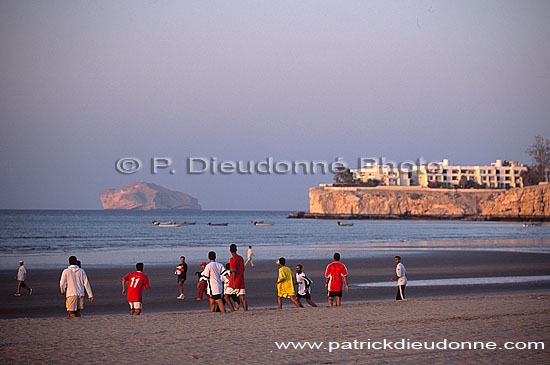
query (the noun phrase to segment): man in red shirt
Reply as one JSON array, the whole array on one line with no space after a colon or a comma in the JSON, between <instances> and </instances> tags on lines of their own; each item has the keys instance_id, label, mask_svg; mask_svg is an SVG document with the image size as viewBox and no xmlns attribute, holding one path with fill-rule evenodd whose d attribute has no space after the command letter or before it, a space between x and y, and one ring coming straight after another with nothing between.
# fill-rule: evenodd
<instances>
[{"instance_id":1,"label":"man in red shirt","mask_svg":"<svg viewBox=\"0 0 550 365\"><path fill-rule=\"evenodd\" d=\"M237 254L237 246L234 244L230 244L230 251L232 255L230 261L230 280L228 288L228 293L225 293L224 297L229 306L232 313L234 310L233 306L229 298L232 295L237 295L241 301L244 311L248 311L247 304L245 298L245 289L244 272L245 268L244 264L244 260L241 256Z\"/></svg>"},{"instance_id":2,"label":"man in red shirt","mask_svg":"<svg viewBox=\"0 0 550 365\"><path fill-rule=\"evenodd\" d=\"M142 298L143 288L150 289L150 284L147 275L143 274L143 263L136 263L136 270L138 271L127 274L122 280L122 295L126 295L126 281L130 282L129 283L127 296L130 308L131 308L130 315L140 315L142 307Z\"/></svg>"},{"instance_id":3,"label":"man in red shirt","mask_svg":"<svg viewBox=\"0 0 550 365\"><path fill-rule=\"evenodd\" d=\"M349 290L347 280L347 268L343 264L339 262L340 258L340 253L335 253L333 257L334 261L327 266L325 273L325 286L328 291L328 303L329 307L332 307L334 298L336 298L336 307L341 305L342 290L343 282L345 283L345 289L347 293Z\"/></svg>"}]
</instances>

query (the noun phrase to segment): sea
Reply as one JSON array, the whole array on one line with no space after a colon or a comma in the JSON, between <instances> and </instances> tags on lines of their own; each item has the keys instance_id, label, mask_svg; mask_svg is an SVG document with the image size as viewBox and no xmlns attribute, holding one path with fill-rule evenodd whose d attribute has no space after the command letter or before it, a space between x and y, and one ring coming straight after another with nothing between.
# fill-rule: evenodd
<instances>
[{"instance_id":1,"label":"sea","mask_svg":"<svg viewBox=\"0 0 550 365\"><path fill-rule=\"evenodd\" d=\"M0 267L8 268L16 267L19 259L35 268L59 267L66 264L68 256L75 255L87 266L132 265L139 261L155 265L179 262L179 256L186 256L188 262L207 261L208 251L215 251L221 261L230 258L228 247L233 243L237 244L241 255L245 256L250 245L258 259L275 259L282 256L289 258L330 258L337 250L343 257L369 257L377 255L392 255L402 253L417 253L429 250L489 250L550 253L550 223L526 227L517 222L484 222L421 220L366 220L346 221L354 226L339 226L332 220L287 219L289 211L116 211L94 210L0 210ZM154 225L153 221L195 222L195 224L178 227L161 227ZM251 221L260 221L274 224L267 226L254 226ZM208 223L227 223L226 226L209 226Z\"/></svg>"}]
</instances>

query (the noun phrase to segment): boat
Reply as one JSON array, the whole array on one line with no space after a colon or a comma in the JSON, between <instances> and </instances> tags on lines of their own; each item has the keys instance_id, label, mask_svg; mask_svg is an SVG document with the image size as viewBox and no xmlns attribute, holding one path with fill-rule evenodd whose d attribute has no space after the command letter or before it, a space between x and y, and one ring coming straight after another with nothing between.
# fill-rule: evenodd
<instances>
[{"instance_id":1,"label":"boat","mask_svg":"<svg viewBox=\"0 0 550 365\"><path fill-rule=\"evenodd\" d=\"M210 222L206 225L211 226L226 226L229 224L227 223L214 223Z\"/></svg>"},{"instance_id":2,"label":"boat","mask_svg":"<svg viewBox=\"0 0 550 365\"><path fill-rule=\"evenodd\" d=\"M172 221L162 222L161 222L154 220L153 219L152 224L157 225L167 225L175 223L175 221L171 220Z\"/></svg>"},{"instance_id":3,"label":"boat","mask_svg":"<svg viewBox=\"0 0 550 365\"><path fill-rule=\"evenodd\" d=\"M273 226L274 224L275 223L270 223L258 222L254 222L253 225L258 226Z\"/></svg>"},{"instance_id":4,"label":"boat","mask_svg":"<svg viewBox=\"0 0 550 365\"><path fill-rule=\"evenodd\" d=\"M160 223L160 221L158 225L157 223L157 227L181 227L181 223L171 222L173 223Z\"/></svg>"},{"instance_id":5,"label":"boat","mask_svg":"<svg viewBox=\"0 0 550 365\"><path fill-rule=\"evenodd\" d=\"M339 221L337 222L338 226L352 226L355 224L353 223L343 223Z\"/></svg>"},{"instance_id":6,"label":"boat","mask_svg":"<svg viewBox=\"0 0 550 365\"><path fill-rule=\"evenodd\" d=\"M197 223L195 222L191 222L185 221L181 224L186 225L194 225Z\"/></svg>"},{"instance_id":7,"label":"boat","mask_svg":"<svg viewBox=\"0 0 550 365\"><path fill-rule=\"evenodd\" d=\"M264 223L264 221L251 221L250 224L255 225L258 223Z\"/></svg>"}]
</instances>

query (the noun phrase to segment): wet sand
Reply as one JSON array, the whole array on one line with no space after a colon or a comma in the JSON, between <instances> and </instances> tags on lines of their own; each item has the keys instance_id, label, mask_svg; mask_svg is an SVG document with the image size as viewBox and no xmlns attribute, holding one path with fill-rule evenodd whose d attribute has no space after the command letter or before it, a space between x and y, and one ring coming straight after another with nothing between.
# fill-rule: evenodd
<instances>
[{"instance_id":1,"label":"wet sand","mask_svg":"<svg viewBox=\"0 0 550 365\"><path fill-rule=\"evenodd\" d=\"M550 275L550 254L470 251L435 251L403 255L409 280L538 275ZM12 270L0 270L0 318L31 317L61 317L65 316L64 297L59 293L58 284L63 266L56 270L37 270L27 267L30 278L29 284L35 292L29 297L23 289L21 297L12 297L17 282L12 278L17 268L17 263ZM175 300L179 293L173 266L148 266L145 261L145 272L149 277L152 288L144 291L144 304L143 313L165 312L208 311L207 299L196 301L197 292L194 272L199 270L199 262L189 262L188 279L184 285L186 300ZM362 259L349 258L343 255L341 260L349 269L350 292L344 294L343 302L361 302L377 300L392 300L395 296L396 288L356 288L354 284L385 281L394 275L393 255ZM84 265L93 289L95 302L85 304L83 316L106 314L125 313L129 311L126 299L121 293L121 278L130 271L135 271L134 267L88 267ZM548 282L506 284L423 287L407 287L407 297L412 298L443 296L465 296L510 293L527 293L550 290ZM256 261L254 269L248 266L245 274L248 304L250 308L276 307L277 300L275 287L277 268L273 260ZM289 259L286 264L294 271L296 263L302 263L305 272L313 279L312 297L315 302L326 306L326 292L324 286L324 269L331 260L299 260ZM292 306L290 300L285 306Z\"/></svg>"}]
</instances>

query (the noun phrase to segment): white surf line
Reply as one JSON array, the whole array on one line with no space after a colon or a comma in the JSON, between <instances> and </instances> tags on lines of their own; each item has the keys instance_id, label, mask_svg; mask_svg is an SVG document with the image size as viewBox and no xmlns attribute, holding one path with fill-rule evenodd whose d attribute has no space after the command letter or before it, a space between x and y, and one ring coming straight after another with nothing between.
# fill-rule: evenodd
<instances>
[{"instance_id":1,"label":"white surf line","mask_svg":"<svg viewBox=\"0 0 550 365\"><path fill-rule=\"evenodd\" d=\"M543 275L539 276L519 276L497 277L464 278L433 279L431 280L409 280L406 287L413 286L436 286L459 285L475 285L498 284L525 283L529 282L550 281L550 275ZM394 287L398 284L394 282L378 282L354 284L352 286L365 288L384 287Z\"/></svg>"}]
</instances>

